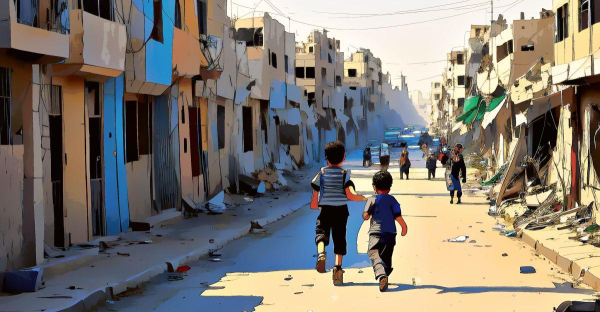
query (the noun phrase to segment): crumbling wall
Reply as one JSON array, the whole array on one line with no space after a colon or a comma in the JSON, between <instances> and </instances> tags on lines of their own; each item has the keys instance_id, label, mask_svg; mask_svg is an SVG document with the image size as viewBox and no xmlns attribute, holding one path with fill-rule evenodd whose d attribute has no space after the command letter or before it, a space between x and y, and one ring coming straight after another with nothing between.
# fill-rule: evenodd
<instances>
[{"instance_id":1,"label":"crumbling wall","mask_svg":"<svg viewBox=\"0 0 600 312\"><path fill-rule=\"evenodd\" d=\"M2 190L2 200L0 200L0 240L0 272L3 271L21 268L25 260L25 255L22 249L24 244L22 229L23 225L23 208L22 204L23 188L23 145L17 145L9 146L2 145L0 148L0 190Z\"/></svg>"}]
</instances>

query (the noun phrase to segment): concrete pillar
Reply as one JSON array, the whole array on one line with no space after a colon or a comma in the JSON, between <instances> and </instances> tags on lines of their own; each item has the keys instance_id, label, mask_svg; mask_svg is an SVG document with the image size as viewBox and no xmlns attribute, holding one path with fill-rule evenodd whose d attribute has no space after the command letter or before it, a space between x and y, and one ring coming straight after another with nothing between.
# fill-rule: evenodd
<instances>
[{"instance_id":1,"label":"concrete pillar","mask_svg":"<svg viewBox=\"0 0 600 312\"><path fill-rule=\"evenodd\" d=\"M33 266L43 263L44 259L44 228L43 183L42 153L40 107L40 69L39 65L33 65L31 92L32 92L31 103L24 102L22 108L23 118L24 170L23 209L23 231L25 260L24 267Z\"/></svg>"}]
</instances>

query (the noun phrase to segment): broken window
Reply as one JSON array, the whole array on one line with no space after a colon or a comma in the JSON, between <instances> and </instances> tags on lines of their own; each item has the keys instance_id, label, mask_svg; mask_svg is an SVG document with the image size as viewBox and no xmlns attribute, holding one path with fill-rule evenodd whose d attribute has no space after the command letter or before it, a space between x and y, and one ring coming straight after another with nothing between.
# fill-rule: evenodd
<instances>
[{"instance_id":1,"label":"broken window","mask_svg":"<svg viewBox=\"0 0 600 312\"><path fill-rule=\"evenodd\" d=\"M247 47L263 46L263 36L262 32L263 28L262 27L258 28L241 28L237 29L235 35L235 39L241 41L245 41Z\"/></svg>"},{"instance_id":2,"label":"broken window","mask_svg":"<svg viewBox=\"0 0 600 312\"><path fill-rule=\"evenodd\" d=\"M261 131L263 134L263 141L265 145L268 144L268 128L267 121L269 102L268 100L260 100L260 113Z\"/></svg>"},{"instance_id":3,"label":"broken window","mask_svg":"<svg viewBox=\"0 0 600 312\"><path fill-rule=\"evenodd\" d=\"M355 69L349 69L347 70L348 74L348 77L357 77L357 70Z\"/></svg>"},{"instance_id":4,"label":"broken window","mask_svg":"<svg viewBox=\"0 0 600 312\"><path fill-rule=\"evenodd\" d=\"M315 79L315 67L306 67L306 78L309 79Z\"/></svg>"},{"instance_id":5,"label":"broken window","mask_svg":"<svg viewBox=\"0 0 600 312\"><path fill-rule=\"evenodd\" d=\"M309 107L316 103L315 92L309 92L307 96L308 103Z\"/></svg>"},{"instance_id":6,"label":"broken window","mask_svg":"<svg viewBox=\"0 0 600 312\"><path fill-rule=\"evenodd\" d=\"M457 79L457 84L460 86L464 86L465 84L465 76L458 76Z\"/></svg>"},{"instance_id":7,"label":"broken window","mask_svg":"<svg viewBox=\"0 0 600 312\"><path fill-rule=\"evenodd\" d=\"M480 28L476 28L475 31L475 36L478 37L480 36L481 30Z\"/></svg>"},{"instance_id":8,"label":"broken window","mask_svg":"<svg viewBox=\"0 0 600 312\"><path fill-rule=\"evenodd\" d=\"M555 19L556 36L555 41L557 42L561 42L565 39L568 38L568 4L564 4L564 5L558 8L557 11Z\"/></svg>"},{"instance_id":9,"label":"broken window","mask_svg":"<svg viewBox=\"0 0 600 312\"><path fill-rule=\"evenodd\" d=\"M11 131L11 80L10 69L2 67L0 67L0 145L10 145Z\"/></svg>"},{"instance_id":10,"label":"broken window","mask_svg":"<svg viewBox=\"0 0 600 312\"><path fill-rule=\"evenodd\" d=\"M206 0L197 0L197 12L198 24L199 34L202 35L206 35L207 25L207 11Z\"/></svg>"},{"instance_id":11,"label":"broken window","mask_svg":"<svg viewBox=\"0 0 600 312\"><path fill-rule=\"evenodd\" d=\"M164 42L163 31L162 7L162 0L153 0L153 4L154 24L151 34L151 38L155 40L156 41L163 43Z\"/></svg>"},{"instance_id":12,"label":"broken window","mask_svg":"<svg viewBox=\"0 0 600 312\"><path fill-rule=\"evenodd\" d=\"M268 49L268 54L267 54L269 65L272 65L272 56L271 51L272 50Z\"/></svg>"},{"instance_id":13,"label":"broken window","mask_svg":"<svg viewBox=\"0 0 600 312\"><path fill-rule=\"evenodd\" d=\"M114 21L113 14L113 1L99 0L83 0L83 9L84 11L93 15L98 16L102 18L107 20Z\"/></svg>"},{"instance_id":14,"label":"broken window","mask_svg":"<svg viewBox=\"0 0 600 312\"><path fill-rule=\"evenodd\" d=\"M296 70L296 78L304 79L305 77L305 72L304 67L296 67L295 72Z\"/></svg>"},{"instance_id":15,"label":"broken window","mask_svg":"<svg viewBox=\"0 0 600 312\"><path fill-rule=\"evenodd\" d=\"M332 60L331 54L328 54L328 61L331 65L333 62L333 58Z\"/></svg>"},{"instance_id":16,"label":"broken window","mask_svg":"<svg viewBox=\"0 0 600 312\"><path fill-rule=\"evenodd\" d=\"M357 90L357 87L353 86L352 87L351 85L350 90Z\"/></svg>"},{"instance_id":17,"label":"broken window","mask_svg":"<svg viewBox=\"0 0 600 312\"><path fill-rule=\"evenodd\" d=\"M579 15L579 31L586 30L589 26L589 20L590 16L589 11L589 0L579 0L579 11L578 9Z\"/></svg>"},{"instance_id":18,"label":"broken window","mask_svg":"<svg viewBox=\"0 0 600 312\"><path fill-rule=\"evenodd\" d=\"M279 132L280 140L281 144L292 145L299 145L299 137L300 139L299 126L297 125L291 125L285 124L287 125L281 125L277 128L279 128Z\"/></svg>"},{"instance_id":19,"label":"broken window","mask_svg":"<svg viewBox=\"0 0 600 312\"><path fill-rule=\"evenodd\" d=\"M326 68L322 68L321 70L321 74L322 78L325 78L327 74L327 70Z\"/></svg>"},{"instance_id":20,"label":"broken window","mask_svg":"<svg viewBox=\"0 0 600 312\"><path fill-rule=\"evenodd\" d=\"M379 72L378 75L378 80L379 78L378 84L381 85L382 85L383 80L383 76L382 72Z\"/></svg>"},{"instance_id":21,"label":"broken window","mask_svg":"<svg viewBox=\"0 0 600 312\"><path fill-rule=\"evenodd\" d=\"M285 71L285 73L289 73L289 59L288 55L284 55Z\"/></svg>"},{"instance_id":22,"label":"broken window","mask_svg":"<svg viewBox=\"0 0 600 312\"><path fill-rule=\"evenodd\" d=\"M310 47L309 48L309 53L314 53L314 47L312 46Z\"/></svg>"},{"instance_id":23,"label":"broken window","mask_svg":"<svg viewBox=\"0 0 600 312\"><path fill-rule=\"evenodd\" d=\"M225 107L221 105L217 105L217 121L218 143L218 149L222 149L225 148Z\"/></svg>"},{"instance_id":24,"label":"broken window","mask_svg":"<svg viewBox=\"0 0 600 312\"><path fill-rule=\"evenodd\" d=\"M590 4L591 6L590 10L591 14L592 14L591 19L592 24L596 24L596 23L600 22L600 0L591 0Z\"/></svg>"},{"instance_id":25,"label":"broken window","mask_svg":"<svg viewBox=\"0 0 600 312\"><path fill-rule=\"evenodd\" d=\"M188 154L186 153L188 153L187 142L187 138L184 138L184 143L183 141L184 145L183 143L184 147L184 153Z\"/></svg>"},{"instance_id":26,"label":"broken window","mask_svg":"<svg viewBox=\"0 0 600 312\"><path fill-rule=\"evenodd\" d=\"M436 88L440 88L441 86L441 84L439 83L435 83L434 87Z\"/></svg>"},{"instance_id":27,"label":"broken window","mask_svg":"<svg viewBox=\"0 0 600 312\"><path fill-rule=\"evenodd\" d=\"M471 88L472 84L472 79L473 81L472 77L467 77L466 80L466 86L467 88Z\"/></svg>"},{"instance_id":28,"label":"broken window","mask_svg":"<svg viewBox=\"0 0 600 312\"><path fill-rule=\"evenodd\" d=\"M139 160L138 139L137 111L137 101L125 101L125 150L126 162L131 162Z\"/></svg>"},{"instance_id":29,"label":"broken window","mask_svg":"<svg viewBox=\"0 0 600 312\"><path fill-rule=\"evenodd\" d=\"M457 64L462 65L464 64L464 55L462 54L457 54Z\"/></svg>"},{"instance_id":30,"label":"broken window","mask_svg":"<svg viewBox=\"0 0 600 312\"><path fill-rule=\"evenodd\" d=\"M274 53L271 53L271 65L275 68L277 68L277 57L276 53L272 52Z\"/></svg>"},{"instance_id":31,"label":"broken window","mask_svg":"<svg viewBox=\"0 0 600 312\"><path fill-rule=\"evenodd\" d=\"M139 155L149 155L151 152L152 114L152 111L147 101L137 101L137 110L138 116L137 120L138 134L138 149Z\"/></svg>"},{"instance_id":32,"label":"broken window","mask_svg":"<svg viewBox=\"0 0 600 312\"><path fill-rule=\"evenodd\" d=\"M342 85L342 80L341 76L337 75L336 78L336 85L337 87L341 87Z\"/></svg>"},{"instance_id":33,"label":"broken window","mask_svg":"<svg viewBox=\"0 0 600 312\"><path fill-rule=\"evenodd\" d=\"M457 102L458 106L458 108L462 108L464 105L465 99L463 98L458 98Z\"/></svg>"},{"instance_id":34,"label":"broken window","mask_svg":"<svg viewBox=\"0 0 600 312\"><path fill-rule=\"evenodd\" d=\"M521 47L521 51L527 52L528 51L534 51L534 44L527 44L529 45L524 45Z\"/></svg>"},{"instance_id":35,"label":"broken window","mask_svg":"<svg viewBox=\"0 0 600 312\"><path fill-rule=\"evenodd\" d=\"M243 123L243 149L244 153L246 152L253 151L253 142L252 111L252 107L242 107Z\"/></svg>"},{"instance_id":36,"label":"broken window","mask_svg":"<svg viewBox=\"0 0 600 312\"><path fill-rule=\"evenodd\" d=\"M440 94L435 94L434 97L435 100L440 100Z\"/></svg>"},{"instance_id":37,"label":"broken window","mask_svg":"<svg viewBox=\"0 0 600 312\"><path fill-rule=\"evenodd\" d=\"M175 0L175 27L179 29L182 29L182 16L181 7L179 1L180 0Z\"/></svg>"}]
</instances>

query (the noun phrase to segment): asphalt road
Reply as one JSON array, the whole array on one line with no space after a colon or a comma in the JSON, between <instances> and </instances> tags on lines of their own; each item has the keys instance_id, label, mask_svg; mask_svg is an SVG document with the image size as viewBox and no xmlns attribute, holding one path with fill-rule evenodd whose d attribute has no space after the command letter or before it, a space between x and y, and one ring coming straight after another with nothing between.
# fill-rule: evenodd
<instances>
[{"instance_id":1,"label":"asphalt road","mask_svg":"<svg viewBox=\"0 0 600 312\"><path fill-rule=\"evenodd\" d=\"M443 169L438 169L438 180L427 182L421 151L411 151L412 168L411 180L396 180L391 193L398 199L409 228L408 235L398 240L393 259L395 270L390 279L390 290L380 294L366 253L367 229L360 216L364 203L351 203L347 229L348 255L344 258L345 286L333 287L330 272L321 275L315 271L314 227L318 212L307 207L269 226L261 232L248 235L229 244L220 250L217 258L206 257L190 265L191 269L185 274L164 274L96 309L100 311L367 311L550 311L564 300L587 299L594 298L594 293L587 289L573 288L569 275L562 272L547 260L535 255L532 249L515 239L507 238L492 230L497 221L486 215L487 206L483 197L467 197L464 205L450 205L442 176ZM348 155L345 167L352 169L352 178L360 193L372 195L371 178L377 167L362 168L362 156L359 150ZM399 150L393 149L391 173L398 179L397 161ZM525 275L518 272L521 265L533 265L538 273ZM442 242L460 235L469 235L466 243ZM328 268L333 267L333 257L328 257ZM327 252L333 255L330 245Z\"/></svg>"}]
</instances>

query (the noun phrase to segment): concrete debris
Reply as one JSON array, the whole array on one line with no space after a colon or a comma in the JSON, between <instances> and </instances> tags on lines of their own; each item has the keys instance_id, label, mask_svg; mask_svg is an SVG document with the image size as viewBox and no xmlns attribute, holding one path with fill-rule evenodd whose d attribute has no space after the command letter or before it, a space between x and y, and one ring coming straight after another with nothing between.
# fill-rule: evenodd
<instances>
[{"instance_id":1,"label":"concrete debris","mask_svg":"<svg viewBox=\"0 0 600 312\"><path fill-rule=\"evenodd\" d=\"M507 253L503 253L502 255L503 257L507 257L509 255Z\"/></svg>"},{"instance_id":2,"label":"concrete debris","mask_svg":"<svg viewBox=\"0 0 600 312\"><path fill-rule=\"evenodd\" d=\"M464 236L459 236L455 238L446 239L444 242L458 242L462 243L466 242L466 241L469 237L470 236L466 236L462 235Z\"/></svg>"},{"instance_id":3,"label":"concrete debris","mask_svg":"<svg viewBox=\"0 0 600 312\"><path fill-rule=\"evenodd\" d=\"M34 292L38 290L42 287L42 280L43 270L40 268L33 268L29 269L26 269L6 272L4 276L4 290L11 292Z\"/></svg>"}]
</instances>

